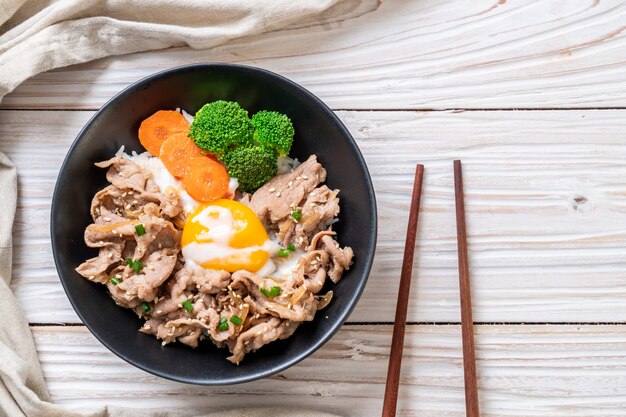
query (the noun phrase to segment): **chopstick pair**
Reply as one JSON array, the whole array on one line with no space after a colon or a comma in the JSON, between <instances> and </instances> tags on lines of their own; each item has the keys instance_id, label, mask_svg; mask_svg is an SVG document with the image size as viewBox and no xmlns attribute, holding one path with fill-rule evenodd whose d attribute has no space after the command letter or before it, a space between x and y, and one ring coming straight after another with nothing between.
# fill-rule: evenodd
<instances>
[{"instance_id":1,"label":"chopstick pair","mask_svg":"<svg viewBox=\"0 0 626 417\"><path fill-rule=\"evenodd\" d=\"M399 382L406 322L411 277L412 273L413 261L424 171L424 165L418 164L416 169L405 246L396 310L384 401L382 412L382 417L394 417L396 412ZM479 417L474 338L467 247L462 170L461 160L455 160L453 166L454 170L458 260L461 314L466 412L466 417Z\"/></svg>"}]
</instances>

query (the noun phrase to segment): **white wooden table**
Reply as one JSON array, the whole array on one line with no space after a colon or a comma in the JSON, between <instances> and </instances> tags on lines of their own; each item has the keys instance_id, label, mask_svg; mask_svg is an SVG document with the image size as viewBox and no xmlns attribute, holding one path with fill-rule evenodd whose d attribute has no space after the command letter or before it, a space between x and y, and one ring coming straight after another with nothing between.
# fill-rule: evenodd
<instances>
[{"instance_id":1,"label":"white wooden table","mask_svg":"<svg viewBox=\"0 0 626 417\"><path fill-rule=\"evenodd\" d=\"M0 109L0 148L17 164L20 183L15 235L13 288L26 310L53 400L68 407L85 409L105 404L146 408L172 407L194 411L234 405L298 404L354 416L376 416L381 407L414 163L423 162L427 170L399 400L399 416L464 416L464 409L451 160L461 158L464 164L481 407L484 416L626 416L626 2L614 0L483 0L461 1L421 0L346 0L323 20L306 21L286 30L239 40L212 50L198 51L183 47L107 59L38 75L5 98ZM105 349L83 326L68 303L57 276L50 251L49 212L52 189L64 154L82 126L106 100L135 80L159 70L183 64L209 61L242 63L274 70L300 83L333 107L357 140L372 173L379 205L380 231L375 265L361 302L345 327L324 347L302 363L267 380L219 388L189 386L160 379L132 367Z\"/></svg>"}]
</instances>

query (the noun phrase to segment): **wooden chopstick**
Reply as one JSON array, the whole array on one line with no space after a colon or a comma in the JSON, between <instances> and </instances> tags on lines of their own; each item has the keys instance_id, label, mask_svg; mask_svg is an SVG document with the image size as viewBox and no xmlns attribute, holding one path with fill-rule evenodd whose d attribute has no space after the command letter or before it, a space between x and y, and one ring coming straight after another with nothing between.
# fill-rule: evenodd
<instances>
[{"instance_id":1,"label":"wooden chopstick","mask_svg":"<svg viewBox=\"0 0 626 417\"><path fill-rule=\"evenodd\" d=\"M424 166L418 164L416 168L409 217L402 268L397 301L391 348L382 414L383 417L394 417L396 413L397 400L405 331L411 277L412 273L414 252L419 213Z\"/></svg>"},{"instance_id":2,"label":"wooden chopstick","mask_svg":"<svg viewBox=\"0 0 626 417\"><path fill-rule=\"evenodd\" d=\"M477 385L472 309L467 247L462 170L461 160L454 160L455 193L456 216L457 234L458 260L460 295L462 339L463 345L464 378L466 411L466 417L479 417L479 409Z\"/></svg>"}]
</instances>

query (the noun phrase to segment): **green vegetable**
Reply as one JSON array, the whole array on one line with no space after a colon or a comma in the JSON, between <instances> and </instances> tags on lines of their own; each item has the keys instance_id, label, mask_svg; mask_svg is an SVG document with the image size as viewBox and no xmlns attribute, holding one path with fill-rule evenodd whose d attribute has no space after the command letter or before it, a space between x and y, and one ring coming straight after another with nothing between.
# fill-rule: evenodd
<instances>
[{"instance_id":1,"label":"green vegetable","mask_svg":"<svg viewBox=\"0 0 626 417\"><path fill-rule=\"evenodd\" d=\"M228 330L229 326L228 322L226 317L222 317L220 320L218 327L219 328L217 329L221 331Z\"/></svg>"},{"instance_id":2,"label":"green vegetable","mask_svg":"<svg viewBox=\"0 0 626 417\"><path fill-rule=\"evenodd\" d=\"M231 320L229 321L238 326L242 324L243 322L243 320L239 317L237 315L233 315L230 319Z\"/></svg>"},{"instance_id":3,"label":"green vegetable","mask_svg":"<svg viewBox=\"0 0 626 417\"><path fill-rule=\"evenodd\" d=\"M135 224L135 229L138 236L142 236L146 234L145 228L144 228L143 224L137 224L136 226Z\"/></svg>"},{"instance_id":4,"label":"green vegetable","mask_svg":"<svg viewBox=\"0 0 626 417\"><path fill-rule=\"evenodd\" d=\"M188 299L182 303L183 308L188 312L191 313L193 310L193 306L190 300Z\"/></svg>"},{"instance_id":5,"label":"green vegetable","mask_svg":"<svg viewBox=\"0 0 626 417\"><path fill-rule=\"evenodd\" d=\"M127 265L131 267L137 274L141 271L143 267L142 263L138 260L127 258L125 261Z\"/></svg>"},{"instance_id":6,"label":"green vegetable","mask_svg":"<svg viewBox=\"0 0 626 417\"><path fill-rule=\"evenodd\" d=\"M226 155L224 161L228 167L228 173L230 177L237 178L241 190L248 193L252 193L277 174L277 155L275 151L261 146L253 147L240 147Z\"/></svg>"},{"instance_id":7,"label":"green vegetable","mask_svg":"<svg viewBox=\"0 0 626 417\"><path fill-rule=\"evenodd\" d=\"M286 115L273 111L261 111L252 116L252 123L255 129L254 134L254 140L260 144L276 150L279 156L287 156L292 145L295 131L292 122Z\"/></svg>"},{"instance_id":8,"label":"green vegetable","mask_svg":"<svg viewBox=\"0 0 626 417\"><path fill-rule=\"evenodd\" d=\"M238 103L221 100L206 104L196 113L193 123L191 124L189 136L193 139L197 146L214 154L217 158L221 159L236 146L252 145L254 128L246 110L241 107Z\"/></svg>"},{"instance_id":9,"label":"green vegetable","mask_svg":"<svg viewBox=\"0 0 626 417\"><path fill-rule=\"evenodd\" d=\"M113 285L117 285L120 284L121 280L117 279L116 277L112 277L110 280Z\"/></svg>"},{"instance_id":10,"label":"green vegetable","mask_svg":"<svg viewBox=\"0 0 626 417\"><path fill-rule=\"evenodd\" d=\"M288 250L292 252L296 250L296 248L294 244L289 244L287 248Z\"/></svg>"},{"instance_id":11,"label":"green vegetable","mask_svg":"<svg viewBox=\"0 0 626 417\"><path fill-rule=\"evenodd\" d=\"M296 222L301 220L302 213L301 210L295 210L297 211L293 211L291 214L292 217Z\"/></svg>"},{"instance_id":12,"label":"green vegetable","mask_svg":"<svg viewBox=\"0 0 626 417\"><path fill-rule=\"evenodd\" d=\"M290 252L288 249L282 248L278 251L278 256L282 257L286 257L289 256Z\"/></svg>"},{"instance_id":13,"label":"green vegetable","mask_svg":"<svg viewBox=\"0 0 626 417\"><path fill-rule=\"evenodd\" d=\"M281 287L279 286L274 286L269 289L269 290L262 287L261 286L260 290L267 298L274 297L280 295L281 291Z\"/></svg>"},{"instance_id":14,"label":"green vegetable","mask_svg":"<svg viewBox=\"0 0 626 417\"><path fill-rule=\"evenodd\" d=\"M146 302L142 302L141 305L142 309L144 313L148 313L152 310L151 309L150 305Z\"/></svg>"}]
</instances>

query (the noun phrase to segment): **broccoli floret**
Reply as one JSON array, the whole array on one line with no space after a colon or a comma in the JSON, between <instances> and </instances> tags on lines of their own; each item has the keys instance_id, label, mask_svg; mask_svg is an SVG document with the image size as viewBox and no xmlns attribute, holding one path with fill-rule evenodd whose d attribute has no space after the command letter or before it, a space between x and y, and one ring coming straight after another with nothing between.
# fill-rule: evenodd
<instances>
[{"instance_id":1,"label":"broccoli floret","mask_svg":"<svg viewBox=\"0 0 626 417\"><path fill-rule=\"evenodd\" d=\"M252 193L277 174L277 160L278 156L275 150L262 146L256 146L252 147L239 147L226 155L225 162L228 167L228 175L238 179L239 185L239 189L248 193Z\"/></svg>"},{"instance_id":2,"label":"broccoli floret","mask_svg":"<svg viewBox=\"0 0 626 417\"><path fill-rule=\"evenodd\" d=\"M196 113L195 118L191 125L189 135L194 141L198 147L210 152L222 160L226 154L236 146L251 145L254 128L246 110L241 107L238 103L221 100L206 104Z\"/></svg>"},{"instance_id":3,"label":"broccoli floret","mask_svg":"<svg viewBox=\"0 0 626 417\"><path fill-rule=\"evenodd\" d=\"M292 122L286 115L273 111L261 111L252 116L252 122L255 128L254 136L254 140L260 144L275 149L281 157L287 155L292 145L295 131Z\"/></svg>"}]
</instances>

